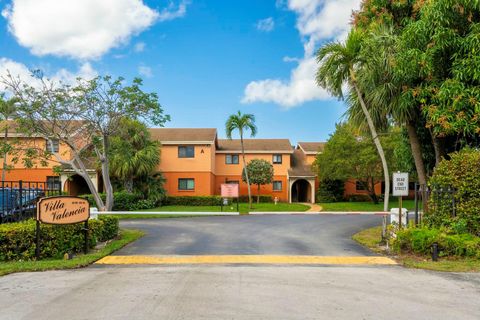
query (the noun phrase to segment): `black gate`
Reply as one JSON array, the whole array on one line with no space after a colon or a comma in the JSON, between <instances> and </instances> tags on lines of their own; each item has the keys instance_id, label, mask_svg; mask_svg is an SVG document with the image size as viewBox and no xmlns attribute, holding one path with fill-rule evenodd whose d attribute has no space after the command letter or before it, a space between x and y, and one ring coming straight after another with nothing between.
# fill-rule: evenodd
<instances>
[{"instance_id":1,"label":"black gate","mask_svg":"<svg viewBox=\"0 0 480 320\"><path fill-rule=\"evenodd\" d=\"M21 181L4 181L0 183L0 223L15 222L35 217L36 213L36 204L39 198L57 195L62 195L60 181L56 181L52 183L48 182Z\"/></svg>"}]
</instances>

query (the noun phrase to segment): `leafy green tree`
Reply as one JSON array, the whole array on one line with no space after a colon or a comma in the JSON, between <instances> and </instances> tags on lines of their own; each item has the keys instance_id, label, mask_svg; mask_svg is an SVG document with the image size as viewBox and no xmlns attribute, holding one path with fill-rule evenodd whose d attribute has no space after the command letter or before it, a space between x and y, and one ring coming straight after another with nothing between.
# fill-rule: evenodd
<instances>
[{"instance_id":1,"label":"leafy green tree","mask_svg":"<svg viewBox=\"0 0 480 320\"><path fill-rule=\"evenodd\" d=\"M273 182L274 169L272 164L266 160L260 159L252 159L247 165L246 169L242 173L242 180L247 183L249 183L253 185L257 185L257 203L261 202L260 201L260 189L261 185L269 184ZM247 176L247 172L249 178L247 181Z\"/></svg>"},{"instance_id":2,"label":"leafy green tree","mask_svg":"<svg viewBox=\"0 0 480 320\"><path fill-rule=\"evenodd\" d=\"M1 119L4 123L4 138L2 146L3 161L2 170L2 182L4 182L6 178L6 173L8 169L8 165L7 158L9 153L13 147L9 140L9 121L14 119L16 115L17 111L16 105L18 101L14 98L6 99L4 94L0 94L0 113Z\"/></svg>"},{"instance_id":3,"label":"leafy green tree","mask_svg":"<svg viewBox=\"0 0 480 320\"><path fill-rule=\"evenodd\" d=\"M395 75L395 66L392 62L398 48L398 38L395 34L392 28L384 27L379 27L368 33L362 49L364 55L369 57L368 62L369 67L359 74L357 80L364 93L364 98L367 103L375 126L384 131L389 125L392 119L398 124L402 125L406 128L419 182L426 185L426 173L421 142L418 133L417 125L421 120L421 112L417 105L408 103L403 103L402 96L402 90L403 84L400 78ZM358 125L363 126L365 119L358 100L355 95L350 95L348 101L350 106L348 110L349 119Z\"/></svg>"},{"instance_id":4,"label":"leafy green tree","mask_svg":"<svg viewBox=\"0 0 480 320\"><path fill-rule=\"evenodd\" d=\"M346 123L337 124L336 129L325 145L323 152L318 154L314 163L313 167L321 181L328 180L341 180L346 181L350 179L354 179L358 181L366 191L372 202L377 203L379 200L374 188L376 183L382 180L382 165L378 158L374 143L368 136L361 135L360 131L350 124ZM398 159L396 158L395 151L402 137L398 129L391 129L388 135L382 136L382 145L384 145L386 158L393 169L400 169Z\"/></svg>"},{"instance_id":5,"label":"leafy green tree","mask_svg":"<svg viewBox=\"0 0 480 320\"><path fill-rule=\"evenodd\" d=\"M134 180L146 177L153 173L160 162L160 144L156 141L152 141L147 127L141 121L125 118L119 122L120 127L119 131L111 138L110 161L110 172L112 176L123 182L124 189L128 192L133 192L134 186Z\"/></svg>"},{"instance_id":6,"label":"leafy green tree","mask_svg":"<svg viewBox=\"0 0 480 320\"><path fill-rule=\"evenodd\" d=\"M344 201L345 181L343 180L338 180L324 179L320 181L316 197L316 201L320 203L326 203Z\"/></svg>"},{"instance_id":7,"label":"leafy green tree","mask_svg":"<svg viewBox=\"0 0 480 320\"><path fill-rule=\"evenodd\" d=\"M238 113L232 115L227 119L226 124L226 134L228 139L232 139L232 135L234 131L238 130L240 138L242 155L243 165L243 174L245 175L245 179L247 183L248 194L249 200L249 208L253 207L252 206L252 201L250 184L248 172L245 171L247 166L245 158L244 141L244 135L247 130L249 130L252 137L256 135L257 131L257 128L255 124L255 116L252 114L242 114L239 110Z\"/></svg>"},{"instance_id":8,"label":"leafy green tree","mask_svg":"<svg viewBox=\"0 0 480 320\"><path fill-rule=\"evenodd\" d=\"M451 151L456 150L466 145L478 146L478 138L480 134L478 114L479 94L479 74L478 49L480 10L478 3L466 0L455 1L447 0L430 1L416 0L402 1L371 0L362 2L361 9L354 14L354 28L368 33L368 40L371 44L370 56L378 63L359 75L359 82L363 84L370 82L370 90L364 87L366 97L379 100L379 110L407 128L420 183L425 183L430 150L433 146L436 164ZM388 35L378 33L382 28L390 30ZM426 125L431 139L427 139L423 129ZM373 101L368 101L368 105L374 105Z\"/></svg>"},{"instance_id":9,"label":"leafy green tree","mask_svg":"<svg viewBox=\"0 0 480 320\"><path fill-rule=\"evenodd\" d=\"M53 156L58 163L71 168L86 181L100 211L110 211L113 206L113 190L110 174L110 162L111 138L117 134L121 129L120 123L124 117L133 119L146 120L161 127L170 117L164 114L156 93L147 93L142 90L142 79L135 78L131 84L127 84L123 78L113 79L109 76L97 77L91 80L79 79L73 84L58 83L43 77L42 73L37 71L32 74L37 78L38 85L34 87L22 80L9 74L0 80L19 102L18 109L18 117L22 127L29 134L45 137L50 147L47 156ZM93 157L100 164L106 200L102 200L88 172L84 156L89 150L93 150ZM52 148L54 138L69 148L68 153L59 153Z\"/></svg>"},{"instance_id":10,"label":"leafy green tree","mask_svg":"<svg viewBox=\"0 0 480 320\"><path fill-rule=\"evenodd\" d=\"M404 99L415 105L419 106L425 117L427 127L432 133L437 165L443 157L447 155L449 145L457 149L465 145L478 146L478 139L480 132L480 120L478 116L480 109L480 62L478 58L480 35L480 7L477 1L460 0L456 1L446 0L426 1L418 12L418 18L407 25L402 32L400 39L400 49L397 54L396 61L399 76L408 84L404 91Z\"/></svg>"},{"instance_id":11,"label":"leafy green tree","mask_svg":"<svg viewBox=\"0 0 480 320\"><path fill-rule=\"evenodd\" d=\"M385 184L384 210L387 211L388 207L390 188L390 183L388 166L383 148L373 121L357 79L357 75L362 73L364 69L368 69L368 57L362 55L362 48L364 35L360 32L352 30L344 43L336 42L328 43L319 49L317 55L317 59L320 65L317 72L317 83L338 98L343 98L342 86L348 83L351 93L355 96L358 101L366 121L382 164Z\"/></svg>"}]
</instances>

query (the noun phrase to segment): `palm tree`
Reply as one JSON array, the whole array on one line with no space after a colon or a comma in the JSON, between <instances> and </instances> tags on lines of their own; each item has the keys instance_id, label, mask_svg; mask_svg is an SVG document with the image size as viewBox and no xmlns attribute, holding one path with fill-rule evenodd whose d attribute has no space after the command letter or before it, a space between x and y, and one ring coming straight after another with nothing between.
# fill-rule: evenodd
<instances>
[{"instance_id":1,"label":"palm tree","mask_svg":"<svg viewBox=\"0 0 480 320\"><path fill-rule=\"evenodd\" d=\"M328 43L319 49L317 56L317 60L320 65L316 77L318 85L327 90L333 95L339 98L343 98L342 86L347 83L351 92L352 89L357 98L368 125L371 134L378 153L381 159L384 175L385 184L384 205L384 211L388 211L388 206L390 190L390 179L385 154L369 111L366 104L364 96L357 80L357 72L361 73L362 69L368 67L368 58L362 55L363 34L358 31L352 30L346 39L345 43L335 42Z\"/></svg>"},{"instance_id":2,"label":"palm tree","mask_svg":"<svg viewBox=\"0 0 480 320\"><path fill-rule=\"evenodd\" d=\"M250 210L252 206L252 202L250 182L247 170L247 166L245 158L244 142L243 139L245 131L250 130L250 134L252 137L256 135L257 131L257 128L255 124L255 116L252 114L242 114L239 110L238 113L232 115L227 119L226 124L226 134L228 139L232 139L232 133L236 130L238 130L240 137L242 155L243 163L243 168L246 179L248 191L249 202L249 206Z\"/></svg>"},{"instance_id":3,"label":"palm tree","mask_svg":"<svg viewBox=\"0 0 480 320\"><path fill-rule=\"evenodd\" d=\"M139 121L125 118L121 120L120 124L121 128L119 133L111 138L111 147L110 170L111 175L122 181L124 189L128 192L133 192L133 187L134 179L148 176L153 172L160 162L160 147L159 143L150 139L150 133L144 124Z\"/></svg>"},{"instance_id":4,"label":"palm tree","mask_svg":"<svg viewBox=\"0 0 480 320\"><path fill-rule=\"evenodd\" d=\"M16 113L16 107L17 99L13 98L6 100L4 94L0 94L0 112L1 120L4 121L5 126L4 131L3 155L2 176L2 184L6 178L6 172L8 168L7 158L9 150L8 137L9 123L7 122L15 117Z\"/></svg>"},{"instance_id":5,"label":"palm tree","mask_svg":"<svg viewBox=\"0 0 480 320\"><path fill-rule=\"evenodd\" d=\"M377 128L387 126L386 119L393 119L397 124L404 125L407 131L419 183L424 186L427 180L425 166L423 158L422 146L416 128L421 118L421 110L408 94L404 89L408 84L402 76L398 74L397 69L402 68L395 62L395 55L400 50L398 44L398 38L391 27L379 27L370 34L366 47L366 52L369 52L369 68L364 69L357 79L363 89L374 123ZM364 117L360 107L358 101L352 101L348 113L349 117L354 123L359 124L364 122Z\"/></svg>"}]
</instances>

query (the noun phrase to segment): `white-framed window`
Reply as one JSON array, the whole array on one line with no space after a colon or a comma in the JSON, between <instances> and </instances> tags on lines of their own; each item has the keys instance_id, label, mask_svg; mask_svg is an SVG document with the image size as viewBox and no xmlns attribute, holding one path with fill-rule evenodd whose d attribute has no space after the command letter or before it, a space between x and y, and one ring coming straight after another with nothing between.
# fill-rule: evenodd
<instances>
[{"instance_id":1,"label":"white-framed window","mask_svg":"<svg viewBox=\"0 0 480 320\"><path fill-rule=\"evenodd\" d=\"M194 146L179 146L178 149L178 157L181 158L194 158L195 154L195 151Z\"/></svg>"},{"instance_id":2,"label":"white-framed window","mask_svg":"<svg viewBox=\"0 0 480 320\"><path fill-rule=\"evenodd\" d=\"M46 139L46 151L52 153L58 153L59 151L59 140L57 139L52 139L54 138L50 139L51 140Z\"/></svg>"},{"instance_id":3,"label":"white-framed window","mask_svg":"<svg viewBox=\"0 0 480 320\"><path fill-rule=\"evenodd\" d=\"M192 178L182 178L178 179L178 190L185 191L191 191L195 189L195 180Z\"/></svg>"},{"instance_id":4,"label":"white-framed window","mask_svg":"<svg viewBox=\"0 0 480 320\"><path fill-rule=\"evenodd\" d=\"M283 187L282 189L283 186L282 181L273 181L273 191L282 191Z\"/></svg>"},{"instance_id":5,"label":"white-framed window","mask_svg":"<svg viewBox=\"0 0 480 320\"><path fill-rule=\"evenodd\" d=\"M228 154L226 155L225 156L225 163L228 164L239 164L239 155L237 154Z\"/></svg>"},{"instance_id":6,"label":"white-framed window","mask_svg":"<svg viewBox=\"0 0 480 320\"><path fill-rule=\"evenodd\" d=\"M46 181L48 190L58 190L60 189L61 181L59 176L47 176L47 180Z\"/></svg>"},{"instance_id":7,"label":"white-framed window","mask_svg":"<svg viewBox=\"0 0 480 320\"><path fill-rule=\"evenodd\" d=\"M282 155L280 154L274 154L273 157L273 164L282 164Z\"/></svg>"}]
</instances>

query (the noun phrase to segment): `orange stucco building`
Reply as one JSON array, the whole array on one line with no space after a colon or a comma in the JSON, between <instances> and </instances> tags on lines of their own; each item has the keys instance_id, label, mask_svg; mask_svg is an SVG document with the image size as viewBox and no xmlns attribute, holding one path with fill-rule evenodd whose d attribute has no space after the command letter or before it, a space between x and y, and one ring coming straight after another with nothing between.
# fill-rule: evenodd
<instances>
[{"instance_id":1,"label":"orange stucco building","mask_svg":"<svg viewBox=\"0 0 480 320\"><path fill-rule=\"evenodd\" d=\"M152 138L161 143L161 159L158 170L164 174L167 194L173 196L197 196L220 195L221 184L228 183L239 184L240 195L247 195L247 185L242 180L243 165L240 139L218 139L216 128L150 128ZM261 186L259 191L256 186L252 186L252 195L269 195L283 202L314 202L319 183L311 167L317 154L323 150L324 142L300 142L294 147L288 139L245 139L244 144L247 163L253 159L263 159L273 164L274 172L273 183ZM6 174L6 181L28 181L45 182L52 187L61 189L74 195L90 193L84 180L71 169L53 170L59 164L53 156L46 162L34 161L31 167L27 169L21 160L22 154L18 152L14 155L10 155L7 160L10 167ZM16 148L25 149L33 147L40 149L47 148L46 139L41 137L28 137L16 132L10 132L9 136L15 143ZM352 180L345 182L345 196L367 194ZM101 191L102 185L98 172L93 168L88 171L96 188ZM68 159L69 149L62 144L54 141L54 151ZM376 192L381 195L381 182L376 185ZM13 157L19 158L15 162Z\"/></svg>"}]
</instances>

